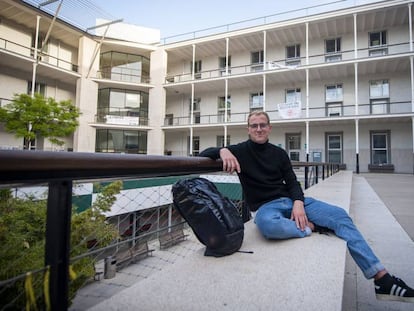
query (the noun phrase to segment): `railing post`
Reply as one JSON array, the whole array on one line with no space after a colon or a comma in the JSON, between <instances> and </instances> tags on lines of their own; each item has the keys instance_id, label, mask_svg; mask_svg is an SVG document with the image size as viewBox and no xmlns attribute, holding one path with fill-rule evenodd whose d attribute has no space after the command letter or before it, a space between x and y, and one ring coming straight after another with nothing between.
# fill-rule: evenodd
<instances>
[{"instance_id":1,"label":"railing post","mask_svg":"<svg viewBox=\"0 0 414 311\"><path fill-rule=\"evenodd\" d=\"M319 165L318 167L318 165L315 165L315 184L319 183L318 182Z\"/></svg>"},{"instance_id":2,"label":"railing post","mask_svg":"<svg viewBox=\"0 0 414 311\"><path fill-rule=\"evenodd\" d=\"M322 180L326 179L325 178L325 164L323 164L322 167Z\"/></svg>"},{"instance_id":3,"label":"railing post","mask_svg":"<svg viewBox=\"0 0 414 311\"><path fill-rule=\"evenodd\" d=\"M305 189L308 189L309 185L308 174L308 170L309 172L308 166L305 166Z\"/></svg>"},{"instance_id":4,"label":"railing post","mask_svg":"<svg viewBox=\"0 0 414 311\"><path fill-rule=\"evenodd\" d=\"M45 251L45 265L50 267L49 289L51 310L68 310L69 284L69 261L70 239L71 207L72 209L72 181L68 180L60 181L49 182L48 200L47 207L46 240Z\"/></svg>"}]
</instances>

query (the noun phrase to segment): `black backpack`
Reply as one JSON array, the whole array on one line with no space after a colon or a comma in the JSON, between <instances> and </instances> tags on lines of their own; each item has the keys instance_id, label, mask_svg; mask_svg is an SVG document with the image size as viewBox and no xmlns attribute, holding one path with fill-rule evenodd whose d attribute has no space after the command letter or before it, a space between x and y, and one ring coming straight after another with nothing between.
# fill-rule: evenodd
<instances>
[{"instance_id":1,"label":"black backpack","mask_svg":"<svg viewBox=\"0 0 414 311\"><path fill-rule=\"evenodd\" d=\"M221 194L212 182L204 178L197 177L179 180L172 187L173 200L174 206L180 214L187 222L200 242L206 246L204 255L218 257L229 255L239 250L242 244L244 235L244 224L241 216L237 208L231 200Z\"/></svg>"}]
</instances>

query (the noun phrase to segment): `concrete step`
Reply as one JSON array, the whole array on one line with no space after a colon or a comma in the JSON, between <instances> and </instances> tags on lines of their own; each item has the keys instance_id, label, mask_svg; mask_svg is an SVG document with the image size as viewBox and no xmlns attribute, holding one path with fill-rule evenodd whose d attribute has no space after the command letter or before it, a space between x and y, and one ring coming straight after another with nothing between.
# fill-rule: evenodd
<instances>
[{"instance_id":1,"label":"concrete step","mask_svg":"<svg viewBox=\"0 0 414 311\"><path fill-rule=\"evenodd\" d=\"M413 268L414 256L414 243L364 177L358 175L354 175L352 188L351 205L350 214L360 231L376 254L390 273L402 278L409 286L414 287L414 272ZM346 265L345 288L344 292L343 311L382 311L410 311L414 310L414 304L397 302L376 301L373 281L365 278L350 256L348 256ZM389 183L388 187L393 187Z\"/></svg>"}]
</instances>

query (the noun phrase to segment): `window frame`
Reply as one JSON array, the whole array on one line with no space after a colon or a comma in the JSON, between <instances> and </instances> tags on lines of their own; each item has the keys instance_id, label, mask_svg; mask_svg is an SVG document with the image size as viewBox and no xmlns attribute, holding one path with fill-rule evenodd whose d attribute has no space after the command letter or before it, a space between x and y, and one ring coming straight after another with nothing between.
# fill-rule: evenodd
<instances>
[{"instance_id":1,"label":"window frame","mask_svg":"<svg viewBox=\"0 0 414 311\"><path fill-rule=\"evenodd\" d=\"M390 83L389 79L378 79L374 80L369 80L369 88L370 108L370 114L385 114L390 113ZM380 88L381 94L376 95L375 93L373 96L373 89L375 82L378 90L378 82L381 82L381 86ZM381 107L381 111L377 110Z\"/></svg>"},{"instance_id":2,"label":"window frame","mask_svg":"<svg viewBox=\"0 0 414 311\"><path fill-rule=\"evenodd\" d=\"M374 130L370 131L370 164L372 165L376 165L391 164L391 131L389 130ZM374 137L381 135L385 137L385 147L375 147L374 144L375 144ZM375 159L376 155L376 151L385 151L385 153L386 161L380 163Z\"/></svg>"},{"instance_id":3,"label":"window frame","mask_svg":"<svg viewBox=\"0 0 414 311\"><path fill-rule=\"evenodd\" d=\"M217 135L216 138L216 147L221 148L231 144L230 141L230 135L227 135L226 142L227 143L225 146L224 141L225 136L223 135Z\"/></svg>"},{"instance_id":4,"label":"window frame","mask_svg":"<svg viewBox=\"0 0 414 311\"><path fill-rule=\"evenodd\" d=\"M325 135L326 148L326 152L325 159L326 157L326 162L331 163L343 164L343 132L326 132ZM331 148L330 139L332 137L339 137L339 141L340 147L338 148ZM337 155L339 155L340 160L339 162L335 161L332 161L332 157L331 152L336 152Z\"/></svg>"},{"instance_id":5,"label":"window frame","mask_svg":"<svg viewBox=\"0 0 414 311\"><path fill-rule=\"evenodd\" d=\"M341 61L342 59L341 41L341 37L337 37L335 38L325 39L325 62L330 62ZM330 41L334 41L334 51L328 51L328 44Z\"/></svg>"},{"instance_id":6,"label":"window frame","mask_svg":"<svg viewBox=\"0 0 414 311\"><path fill-rule=\"evenodd\" d=\"M301 92L301 88L287 88L289 89L285 89L285 103L292 103L301 102L302 96ZM289 100L290 96L287 95L290 93L294 93L295 99L295 101Z\"/></svg>"},{"instance_id":7,"label":"window frame","mask_svg":"<svg viewBox=\"0 0 414 311\"><path fill-rule=\"evenodd\" d=\"M102 129L97 129L96 133L95 152L106 153L122 153L147 154L148 146L148 133L145 131L122 129L108 129L100 128ZM128 136L134 136L129 134L134 133L137 140L136 148L127 148ZM122 142L118 139L115 140L113 134L118 132L117 139L122 135ZM112 148L109 147L112 141ZM119 147L123 144L123 148ZM98 149L98 144L101 146ZM103 145L106 144L106 146Z\"/></svg>"},{"instance_id":8,"label":"window frame","mask_svg":"<svg viewBox=\"0 0 414 311\"><path fill-rule=\"evenodd\" d=\"M369 56L380 56L387 55L388 53L388 42L387 44L388 39L388 35L386 30L382 30L380 31L369 32L368 34L368 38ZM379 40L375 40L371 37L375 35L379 35ZM374 44L373 41L378 41L378 43Z\"/></svg>"},{"instance_id":9,"label":"window frame","mask_svg":"<svg viewBox=\"0 0 414 311\"><path fill-rule=\"evenodd\" d=\"M383 31L377 31L369 32L368 37L369 43L368 41L369 47L369 48L382 47L387 45L387 31L385 30L381 30ZM372 44L373 41L372 36L377 34L381 35L380 36L378 44ZM385 36L385 39L382 37Z\"/></svg>"},{"instance_id":10,"label":"window frame","mask_svg":"<svg viewBox=\"0 0 414 311\"><path fill-rule=\"evenodd\" d=\"M293 44L285 47L285 56L286 56L285 60L285 64L289 66L295 66L300 65L301 61L300 50L301 45L299 44ZM293 47L293 55L289 55L291 54L290 51Z\"/></svg>"},{"instance_id":11,"label":"window frame","mask_svg":"<svg viewBox=\"0 0 414 311\"><path fill-rule=\"evenodd\" d=\"M251 71L255 72L258 71L262 71L264 68L264 50L258 50L260 51L255 51L251 52L250 57L251 64L250 65Z\"/></svg>"},{"instance_id":12,"label":"window frame","mask_svg":"<svg viewBox=\"0 0 414 311\"><path fill-rule=\"evenodd\" d=\"M339 37L335 38L325 39L325 54L333 54L340 53L341 51L341 39L342 38ZM329 41L334 41L334 46L335 44L334 51L328 51L328 42L331 42Z\"/></svg>"},{"instance_id":13,"label":"window frame","mask_svg":"<svg viewBox=\"0 0 414 311\"><path fill-rule=\"evenodd\" d=\"M225 122L226 121L224 116L227 110L227 121L229 121L231 116L231 95L228 95L227 97L227 101L225 101L225 96L220 96L218 97L217 108L218 122L221 123Z\"/></svg>"},{"instance_id":14,"label":"window frame","mask_svg":"<svg viewBox=\"0 0 414 311\"><path fill-rule=\"evenodd\" d=\"M285 136L286 143L285 141L286 146L286 150L288 154L291 161L300 161L301 151L301 134L300 132L298 133L286 133ZM292 138L299 139L295 142L293 143L298 144L298 148L291 148L290 142L290 138Z\"/></svg>"},{"instance_id":15,"label":"window frame","mask_svg":"<svg viewBox=\"0 0 414 311\"><path fill-rule=\"evenodd\" d=\"M329 117L339 116L343 116L343 84L341 83L336 83L332 84L329 84L325 86L325 102L326 116ZM338 90L341 89L339 96L335 95L335 98L328 96L328 90L329 88L333 88L337 91L334 94L338 94Z\"/></svg>"},{"instance_id":16,"label":"window frame","mask_svg":"<svg viewBox=\"0 0 414 311\"><path fill-rule=\"evenodd\" d=\"M194 79L201 79L202 75L202 60L195 60L194 62L192 61L191 60L190 65L191 75L193 72L193 65L194 67Z\"/></svg>"},{"instance_id":17,"label":"window frame","mask_svg":"<svg viewBox=\"0 0 414 311\"><path fill-rule=\"evenodd\" d=\"M187 152L188 156L198 156L200 152L200 136L194 136L192 137L193 145L192 143L193 149L194 150L190 150L190 136L187 136ZM196 147L198 148L195 148Z\"/></svg>"},{"instance_id":18,"label":"window frame","mask_svg":"<svg viewBox=\"0 0 414 311\"><path fill-rule=\"evenodd\" d=\"M258 110L259 109L263 109L264 103L264 96L263 91L258 91L260 92L251 92L249 95L249 105L250 111ZM255 97L258 97L259 99L258 105L254 105L255 99Z\"/></svg>"}]
</instances>

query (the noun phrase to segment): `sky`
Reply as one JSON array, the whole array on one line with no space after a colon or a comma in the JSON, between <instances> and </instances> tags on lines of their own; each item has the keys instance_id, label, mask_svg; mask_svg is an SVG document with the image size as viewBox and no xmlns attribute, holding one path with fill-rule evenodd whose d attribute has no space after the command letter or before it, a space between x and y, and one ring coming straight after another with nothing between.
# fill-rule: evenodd
<instances>
[{"instance_id":1,"label":"sky","mask_svg":"<svg viewBox=\"0 0 414 311\"><path fill-rule=\"evenodd\" d=\"M98 7L111 15L115 19L123 18L123 22L145 27L159 29L161 38L165 38L209 28L231 24L245 20L249 20L266 16L270 16L284 12L298 10L287 14L279 15L279 18L283 16L283 19L317 13L322 10L326 11L330 11L336 8L340 8L364 4L371 2L377 2L377 0L276 0L172 0L90 0Z\"/></svg>"}]
</instances>

